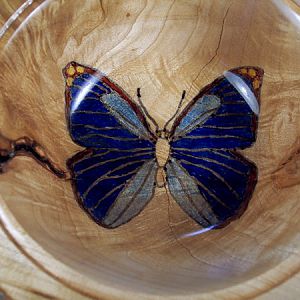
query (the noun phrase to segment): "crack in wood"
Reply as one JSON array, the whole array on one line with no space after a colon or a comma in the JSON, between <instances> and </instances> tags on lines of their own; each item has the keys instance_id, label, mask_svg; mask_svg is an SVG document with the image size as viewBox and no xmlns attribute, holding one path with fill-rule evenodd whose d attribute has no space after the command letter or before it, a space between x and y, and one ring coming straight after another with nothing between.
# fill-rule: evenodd
<instances>
[{"instance_id":1,"label":"crack in wood","mask_svg":"<svg viewBox=\"0 0 300 300\"><path fill-rule=\"evenodd\" d=\"M218 41L217 46L214 52L214 54L209 60L206 64L204 64L200 70L197 75L192 82L189 89L187 93L187 97L188 96L194 84L200 76L203 70L210 64L211 64L218 54L221 44L224 32L225 23L230 9L232 5L232 3L231 2L226 11L222 21L222 24L220 32Z\"/></svg>"},{"instance_id":2,"label":"crack in wood","mask_svg":"<svg viewBox=\"0 0 300 300\"><path fill-rule=\"evenodd\" d=\"M16 140L9 140L9 147L5 149L6 148L0 148L0 174L5 172L8 164L11 160L17 156L28 156L32 158L38 162L41 166L52 173L59 178L66 179L66 172L57 166L46 154L42 146L32 139L25 136L20 138ZM0 134L1 139L8 141L8 139Z\"/></svg>"}]
</instances>

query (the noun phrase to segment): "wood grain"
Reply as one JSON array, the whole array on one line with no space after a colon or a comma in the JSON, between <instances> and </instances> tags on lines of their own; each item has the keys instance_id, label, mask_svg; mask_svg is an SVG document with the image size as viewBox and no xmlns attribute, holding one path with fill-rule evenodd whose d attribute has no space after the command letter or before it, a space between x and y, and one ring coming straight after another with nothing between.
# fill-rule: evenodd
<instances>
[{"instance_id":1,"label":"wood grain","mask_svg":"<svg viewBox=\"0 0 300 300\"><path fill-rule=\"evenodd\" d=\"M143 103L161 126L175 111L183 90L187 90L185 106L201 88L226 70L241 65L256 65L265 69L257 144L243 153L259 167L259 182L245 215L224 229L184 238L185 234L197 231L199 227L182 212L164 189L157 189L155 197L148 206L135 220L113 231L100 228L89 219L76 204L70 183L57 179L27 157L19 157L10 163L8 172L0 177L0 208L2 249L0 279L0 288L15 299L84 299L88 298L111 299L152 299L169 297L195 299L240 299L254 297L280 284L298 272L300 267L299 212L300 181L299 177L300 97L300 30L293 16L300 13L299 3L290 1L244 1L240 0L204 1L95 1L63 1L34 1L11 26L0 40L0 133L11 139L29 136L44 146L51 159L64 169L66 159L81 149L72 142L67 131L64 113L64 82L61 70L71 60L95 67L107 74L134 97L137 87L141 87ZM13 2L18 8L20 1L3 1L0 11L2 25L12 12Z\"/></svg>"}]
</instances>

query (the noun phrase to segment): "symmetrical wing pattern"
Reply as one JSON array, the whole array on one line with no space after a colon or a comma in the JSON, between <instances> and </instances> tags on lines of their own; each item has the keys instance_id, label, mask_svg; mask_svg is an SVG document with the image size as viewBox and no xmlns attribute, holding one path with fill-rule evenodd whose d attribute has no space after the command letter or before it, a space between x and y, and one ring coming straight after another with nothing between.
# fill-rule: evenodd
<instances>
[{"instance_id":1,"label":"symmetrical wing pattern","mask_svg":"<svg viewBox=\"0 0 300 300\"><path fill-rule=\"evenodd\" d=\"M247 148L252 145L256 138L256 134L259 103L259 96L263 72L260 68L244 67L229 71L201 91L183 112L174 123L171 133L171 158L166 167L170 192L179 205L196 221L205 227L216 226L221 226L240 215L246 207L255 187L257 179L257 169L254 164L239 154L234 150ZM189 189L186 184L194 186Z\"/></svg>"},{"instance_id":2,"label":"symmetrical wing pattern","mask_svg":"<svg viewBox=\"0 0 300 300\"><path fill-rule=\"evenodd\" d=\"M150 131L144 115L129 97L115 84L96 70L72 62L63 70L66 80L66 115L70 134L74 142L88 149L78 153L68 161L68 166L72 175L74 190L80 205L97 223L109 228L113 228L125 223L138 214L153 196L157 166L155 158L155 144L156 138Z\"/></svg>"},{"instance_id":3,"label":"symmetrical wing pattern","mask_svg":"<svg viewBox=\"0 0 300 300\"><path fill-rule=\"evenodd\" d=\"M230 70L203 89L199 93L176 119L171 130L167 134L170 145L170 154L165 166L169 191L180 206L191 218L206 228L215 228L223 226L241 214L246 208L257 181L257 167L236 151L252 145L256 138L257 123L259 110L259 98L263 73L261 69L253 67L243 67ZM74 142L87 149L78 153L68 160L68 167L71 173L73 185L79 204L97 223L108 228L115 228L127 222L139 213L153 197L158 166L156 154L156 144L158 137L152 132L142 111L121 88L97 70L72 62L63 70L66 81L66 114L69 131Z\"/></svg>"}]
</instances>

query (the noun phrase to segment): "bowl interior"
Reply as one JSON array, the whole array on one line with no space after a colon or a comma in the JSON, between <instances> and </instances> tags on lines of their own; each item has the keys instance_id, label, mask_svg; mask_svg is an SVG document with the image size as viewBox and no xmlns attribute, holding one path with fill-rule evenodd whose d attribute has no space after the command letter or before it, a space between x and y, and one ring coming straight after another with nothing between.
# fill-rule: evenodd
<instances>
[{"instance_id":1,"label":"bowl interior","mask_svg":"<svg viewBox=\"0 0 300 300\"><path fill-rule=\"evenodd\" d=\"M259 66L265 70L257 141L252 148L242 151L244 155L256 163L259 169L259 181L246 213L225 228L200 234L200 227L185 215L165 189L156 189L155 197L141 214L126 225L110 230L99 227L86 216L76 203L70 183L53 177L29 158L19 156L9 166L8 172L2 175L0 182L1 197L9 212L27 234L50 256L91 281L118 289L138 293L166 295L193 294L216 291L239 284L271 270L299 250L299 179L300 115L299 111L300 79L300 52L299 25L293 14L300 13L295 6L275 1L188 1L81 1L46 1L28 8L32 11L2 43L0 62L0 119L1 133L11 139L27 135L38 141L57 164L64 168L66 160L82 148L72 142L67 131L65 119L64 83L62 68L71 60L95 67L106 73L134 97L137 87L142 87L143 103L161 126L175 112L183 89L187 90L186 105L200 89L228 69L244 65ZM66 278L64 270L52 270L57 277Z\"/></svg>"}]
</instances>

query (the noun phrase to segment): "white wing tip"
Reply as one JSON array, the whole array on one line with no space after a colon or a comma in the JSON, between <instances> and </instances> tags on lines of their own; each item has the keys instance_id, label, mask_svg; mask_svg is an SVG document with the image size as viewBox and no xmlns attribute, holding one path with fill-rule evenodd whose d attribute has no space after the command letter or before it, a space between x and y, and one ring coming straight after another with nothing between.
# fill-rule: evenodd
<instances>
[{"instance_id":1,"label":"white wing tip","mask_svg":"<svg viewBox=\"0 0 300 300\"><path fill-rule=\"evenodd\" d=\"M239 93L247 103L251 109L254 113L254 114L259 115L259 105L256 97L245 81L239 76L229 71L225 71L224 73L224 77L228 80Z\"/></svg>"}]
</instances>

